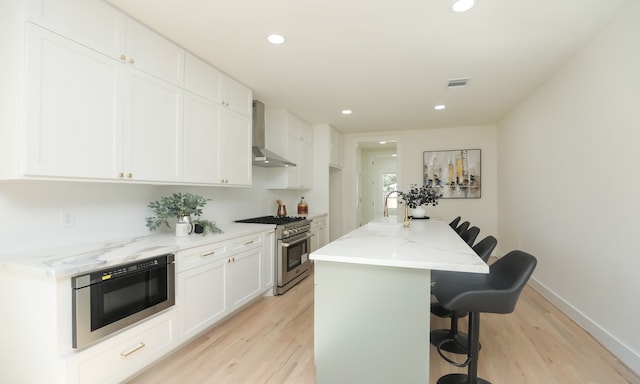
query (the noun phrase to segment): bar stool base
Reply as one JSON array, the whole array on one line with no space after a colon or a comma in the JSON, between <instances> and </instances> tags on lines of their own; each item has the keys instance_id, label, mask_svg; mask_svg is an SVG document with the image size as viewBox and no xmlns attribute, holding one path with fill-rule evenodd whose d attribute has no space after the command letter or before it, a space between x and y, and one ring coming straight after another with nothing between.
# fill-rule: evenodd
<instances>
[{"instance_id":1,"label":"bar stool base","mask_svg":"<svg viewBox=\"0 0 640 384\"><path fill-rule=\"evenodd\" d=\"M455 335L451 335L451 331L447 329L439 329L437 330L432 330L430 333L430 343L437 347L442 341L448 340L440 346L440 349L452 353L456 354L460 354L467 355L468 337L465 333L456 333Z\"/></svg>"},{"instance_id":2,"label":"bar stool base","mask_svg":"<svg viewBox=\"0 0 640 384\"><path fill-rule=\"evenodd\" d=\"M449 374L444 376L443 376L438 379L437 384L492 384L488 381L480 378L477 378L475 382L473 381L469 381L469 378L467 374Z\"/></svg>"}]
</instances>

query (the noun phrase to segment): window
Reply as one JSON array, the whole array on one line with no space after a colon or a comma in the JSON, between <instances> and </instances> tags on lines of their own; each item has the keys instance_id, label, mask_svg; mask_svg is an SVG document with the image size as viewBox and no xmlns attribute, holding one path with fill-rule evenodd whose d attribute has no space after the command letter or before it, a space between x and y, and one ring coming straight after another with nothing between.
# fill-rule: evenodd
<instances>
[{"instance_id":1,"label":"window","mask_svg":"<svg viewBox=\"0 0 640 384\"><path fill-rule=\"evenodd\" d=\"M391 173L382 173L382 181L381 183L382 187L383 205L386 198L386 204L387 208L392 209L397 209L397 193L395 193L390 196L388 196L392 191L397 191L397 177L395 172Z\"/></svg>"}]
</instances>

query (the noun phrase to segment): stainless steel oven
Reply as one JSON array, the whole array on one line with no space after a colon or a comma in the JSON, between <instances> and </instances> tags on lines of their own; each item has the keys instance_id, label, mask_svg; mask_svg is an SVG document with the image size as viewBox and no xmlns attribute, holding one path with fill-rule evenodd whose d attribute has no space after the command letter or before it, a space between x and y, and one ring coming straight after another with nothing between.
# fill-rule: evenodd
<instances>
[{"instance_id":1,"label":"stainless steel oven","mask_svg":"<svg viewBox=\"0 0 640 384\"><path fill-rule=\"evenodd\" d=\"M276 294L282 294L288 290L304 278L310 274L310 263L309 259L310 241L311 236L310 229L310 225L307 221L306 223L284 230L278 236L278 230L276 230L277 248L276 260L277 284L275 291Z\"/></svg>"},{"instance_id":2,"label":"stainless steel oven","mask_svg":"<svg viewBox=\"0 0 640 384\"><path fill-rule=\"evenodd\" d=\"M83 348L115 332L174 305L175 301L175 266L173 253L114 266L109 268L72 277L72 297L73 317L72 348Z\"/></svg>"},{"instance_id":3,"label":"stainless steel oven","mask_svg":"<svg viewBox=\"0 0 640 384\"><path fill-rule=\"evenodd\" d=\"M310 241L311 236L310 229L310 221L303 217L291 217L264 216L254 218L236 221L243 223L276 224L275 233L276 243L274 252L275 258L275 281L274 294L279 295L284 293L292 287L310 274L310 263L309 259Z\"/></svg>"}]
</instances>

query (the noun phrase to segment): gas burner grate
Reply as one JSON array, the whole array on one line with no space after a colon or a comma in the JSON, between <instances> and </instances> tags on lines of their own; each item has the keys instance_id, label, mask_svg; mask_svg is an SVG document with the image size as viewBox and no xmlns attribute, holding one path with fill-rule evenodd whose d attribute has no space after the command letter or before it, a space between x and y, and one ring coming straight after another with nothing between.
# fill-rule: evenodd
<instances>
[{"instance_id":1,"label":"gas burner grate","mask_svg":"<svg viewBox=\"0 0 640 384\"><path fill-rule=\"evenodd\" d=\"M272 216L262 216L264 217L259 217L241 220L237 220L236 222L241 223L269 224L282 225L304 220L307 218L303 217L296 217L288 216L284 217Z\"/></svg>"}]
</instances>

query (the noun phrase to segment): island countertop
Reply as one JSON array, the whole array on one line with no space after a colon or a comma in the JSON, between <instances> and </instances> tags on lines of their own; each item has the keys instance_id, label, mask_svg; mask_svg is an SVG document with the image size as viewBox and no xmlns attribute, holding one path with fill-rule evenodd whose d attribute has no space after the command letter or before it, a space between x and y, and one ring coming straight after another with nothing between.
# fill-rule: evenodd
<instances>
[{"instance_id":1,"label":"island countertop","mask_svg":"<svg viewBox=\"0 0 640 384\"><path fill-rule=\"evenodd\" d=\"M369 223L347 234L317 250L310 255L311 260L371 265L437 270L483 273L489 273L489 268L446 222L440 219L418 220L412 220L409 228L404 228L402 222L398 222L394 216Z\"/></svg>"}]
</instances>

